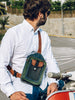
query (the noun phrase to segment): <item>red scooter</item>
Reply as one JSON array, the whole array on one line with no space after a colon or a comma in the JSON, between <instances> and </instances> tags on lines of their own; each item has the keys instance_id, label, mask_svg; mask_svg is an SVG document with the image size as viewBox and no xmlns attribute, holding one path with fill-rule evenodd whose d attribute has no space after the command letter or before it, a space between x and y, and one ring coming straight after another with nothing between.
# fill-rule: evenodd
<instances>
[{"instance_id":1,"label":"red scooter","mask_svg":"<svg viewBox=\"0 0 75 100\"><path fill-rule=\"evenodd\" d=\"M60 89L57 91L49 95L46 99L47 100L75 100L75 71L71 72L63 73L48 73L48 77L51 78L56 78L56 80L59 80L59 88L60 88L62 89ZM62 87L63 88L61 88L61 87Z\"/></svg>"}]
</instances>

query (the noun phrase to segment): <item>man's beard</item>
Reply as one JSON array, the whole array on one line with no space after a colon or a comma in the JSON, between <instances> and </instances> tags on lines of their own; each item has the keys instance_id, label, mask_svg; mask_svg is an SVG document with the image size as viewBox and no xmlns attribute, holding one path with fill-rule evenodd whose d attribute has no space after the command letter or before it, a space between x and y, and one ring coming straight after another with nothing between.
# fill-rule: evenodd
<instances>
[{"instance_id":1,"label":"man's beard","mask_svg":"<svg viewBox=\"0 0 75 100\"><path fill-rule=\"evenodd\" d=\"M40 18L40 19L37 24L38 27L45 24L47 19L46 19L44 15L44 18Z\"/></svg>"}]
</instances>

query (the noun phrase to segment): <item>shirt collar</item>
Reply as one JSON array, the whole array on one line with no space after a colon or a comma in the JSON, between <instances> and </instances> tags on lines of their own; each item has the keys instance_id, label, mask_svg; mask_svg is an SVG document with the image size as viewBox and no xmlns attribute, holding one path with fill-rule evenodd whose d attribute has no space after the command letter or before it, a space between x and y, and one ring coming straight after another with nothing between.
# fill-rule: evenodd
<instances>
[{"instance_id":1,"label":"shirt collar","mask_svg":"<svg viewBox=\"0 0 75 100\"><path fill-rule=\"evenodd\" d=\"M29 28L27 29L31 31L34 30L34 29L31 24L30 24L24 19L23 23L24 27Z\"/></svg>"},{"instance_id":2,"label":"shirt collar","mask_svg":"<svg viewBox=\"0 0 75 100\"><path fill-rule=\"evenodd\" d=\"M34 29L31 24L29 24L24 18L23 25L27 28L28 28L29 31L34 31ZM39 28L33 33L37 33L40 29Z\"/></svg>"}]
</instances>

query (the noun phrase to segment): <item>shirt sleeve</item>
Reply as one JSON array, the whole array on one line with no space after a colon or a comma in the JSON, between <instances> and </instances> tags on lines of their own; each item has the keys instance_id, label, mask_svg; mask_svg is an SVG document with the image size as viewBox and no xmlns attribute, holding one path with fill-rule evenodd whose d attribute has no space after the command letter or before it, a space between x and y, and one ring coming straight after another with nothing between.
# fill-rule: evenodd
<instances>
[{"instance_id":1,"label":"shirt sleeve","mask_svg":"<svg viewBox=\"0 0 75 100\"><path fill-rule=\"evenodd\" d=\"M15 38L13 34L13 33L14 32L9 29L5 34L5 35L2 40L0 47L0 85L1 91L5 93L8 97L16 91L12 84L12 81L8 71L6 67L9 63L10 62L10 58L12 57L14 47L15 39L13 38Z\"/></svg>"},{"instance_id":2,"label":"shirt sleeve","mask_svg":"<svg viewBox=\"0 0 75 100\"><path fill-rule=\"evenodd\" d=\"M59 82L55 80L57 79L49 78L48 79L48 74L49 72L53 72L57 73L60 72L59 68L55 59L53 56L53 54L51 48L51 42L49 36L47 39L48 44L47 42L48 45L47 46L46 58L47 68L47 76L48 84L54 83L58 83Z\"/></svg>"}]
</instances>

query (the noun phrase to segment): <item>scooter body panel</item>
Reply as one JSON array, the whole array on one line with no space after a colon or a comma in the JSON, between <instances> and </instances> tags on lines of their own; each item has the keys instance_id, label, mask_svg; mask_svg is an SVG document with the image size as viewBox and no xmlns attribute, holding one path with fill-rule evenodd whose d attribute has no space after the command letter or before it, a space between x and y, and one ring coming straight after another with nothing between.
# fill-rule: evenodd
<instances>
[{"instance_id":1,"label":"scooter body panel","mask_svg":"<svg viewBox=\"0 0 75 100\"><path fill-rule=\"evenodd\" d=\"M55 92L48 96L46 100L75 100L75 91L71 91L64 90L60 91Z\"/></svg>"}]
</instances>

